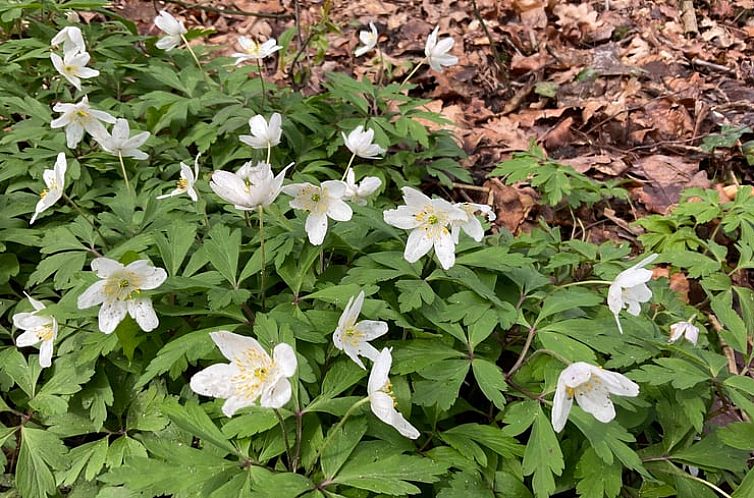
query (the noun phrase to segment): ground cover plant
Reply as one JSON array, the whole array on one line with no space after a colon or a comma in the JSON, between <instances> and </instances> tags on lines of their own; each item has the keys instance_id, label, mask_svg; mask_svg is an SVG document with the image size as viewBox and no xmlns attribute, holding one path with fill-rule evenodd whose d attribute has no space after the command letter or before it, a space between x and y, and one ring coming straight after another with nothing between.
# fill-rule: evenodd
<instances>
[{"instance_id":1,"label":"ground cover plant","mask_svg":"<svg viewBox=\"0 0 754 498\"><path fill-rule=\"evenodd\" d=\"M754 380L751 376L754 293L737 277L754 267L754 226L751 187L740 187L731 202L721 202L715 191L690 190L671 215L644 217L643 248L569 238L546 223L524 235L487 231L495 213L488 205L452 199L448 189L473 178L458 162L465 155L442 125L447 122L410 93L418 70L443 71L457 62L452 39L435 29L403 80L385 81L381 70L362 79L331 73L322 92L312 96L265 81L265 59L291 63L293 31L275 40L239 40L242 51L225 58L197 41L205 32L162 11L154 17L160 36L141 37L132 24L95 1L2 6L0 182L2 189L0 288L0 431L3 496L138 497L314 497L425 496L744 497L753 496ZM607 200L624 201L626 192L613 182L597 183L550 158L534 145L489 173L505 182L531 181L553 208L568 211ZM654 269L685 272L705 297L692 307ZM356 57L382 57L377 27L364 25ZM83 25L70 12L97 9L106 21Z\"/></svg>"}]
</instances>

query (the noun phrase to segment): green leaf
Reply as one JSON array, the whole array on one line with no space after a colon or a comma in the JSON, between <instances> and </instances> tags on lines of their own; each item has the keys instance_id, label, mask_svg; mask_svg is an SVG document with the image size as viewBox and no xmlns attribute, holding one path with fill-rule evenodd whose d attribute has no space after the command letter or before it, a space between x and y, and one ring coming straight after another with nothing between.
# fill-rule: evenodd
<instances>
[{"instance_id":1,"label":"green leaf","mask_svg":"<svg viewBox=\"0 0 754 498\"><path fill-rule=\"evenodd\" d=\"M468 331L470 345L472 350L492 334L499 322L497 314L491 310L487 310L482 316L482 317L469 326Z\"/></svg>"},{"instance_id":2,"label":"green leaf","mask_svg":"<svg viewBox=\"0 0 754 498\"><path fill-rule=\"evenodd\" d=\"M177 276L180 267L194 241L196 234L196 226L184 223L170 224L165 234L161 233L154 233L153 238L160 252L160 255L170 276Z\"/></svg>"},{"instance_id":3,"label":"green leaf","mask_svg":"<svg viewBox=\"0 0 754 498\"><path fill-rule=\"evenodd\" d=\"M174 378L187 368L189 362L194 362L200 358L206 357L216 348L210 337L208 332L224 328L220 324L219 326L195 331L171 340L163 347L144 370L135 387L140 389L156 376L169 371Z\"/></svg>"},{"instance_id":4,"label":"green leaf","mask_svg":"<svg viewBox=\"0 0 754 498\"><path fill-rule=\"evenodd\" d=\"M712 298L710 304L715 314L721 323L725 328L720 334L733 349L743 354L747 354L747 331L745 323L739 315L734 311L732 303L732 290L727 290Z\"/></svg>"},{"instance_id":5,"label":"green leaf","mask_svg":"<svg viewBox=\"0 0 754 498\"><path fill-rule=\"evenodd\" d=\"M599 422L591 415L586 413L579 407L574 406L569 414L569 418L588 439L596 455L608 466L614 464L614 456L627 467L643 474L648 475L644 469L640 458L626 443L634 442L635 438L614 420L608 423Z\"/></svg>"},{"instance_id":6,"label":"green leaf","mask_svg":"<svg viewBox=\"0 0 754 498\"><path fill-rule=\"evenodd\" d=\"M488 448L504 458L509 459L524 455L523 454L524 447L513 437L505 434L502 429L488 425L470 423L456 426L440 434L443 438L448 435L457 436L472 440Z\"/></svg>"},{"instance_id":7,"label":"green leaf","mask_svg":"<svg viewBox=\"0 0 754 498\"><path fill-rule=\"evenodd\" d=\"M555 434L549 421L539 405L537 405L533 426L524 454L523 463L523 475L533 475L532 483L536 498L546 498L552 496L556 488L554 475L561 475L565 467L562 452Z\"/></svg>"},{"instance_id":8,"label":"green leaf","mask_svg":"<svg viewBox=\"0 0 754 498\"><path fill-rule=\"evenodd\" d=\"M327 434L330 441L328 445L322 450L321 461L322 471L327 479L332 479L338 472L361 440L367 429L367 423L365 417L361 417L349 420L333 434Z\"/></svg>"},{"instance_id":9,"label":"green leaf","mask_svg":"<svg viewBox=\"0 0 754 498\"><path fill-rule=\"evenodd\" d=\"M580 496L586 498L613 498L617 497L621 490L622 484L622 468L616 461L612 464L608 464L597 455L593 448L587 448L579 460L575 473L575 477L579 480L576 489Z\"/></svg>"},{"instance_id":10,"label":"green leaf","mask_svg":"<svg viewBox=\"0 0 754 498\"><path fill-rule=\"evenodd\" d=\"M478 385L486 397L499 409L503 409L505 405L505 399L501 392L507 390L507 385L505 381L503 372L498 366L486 360L475 358L472 362L472 369Z\"/></svg>"},{"instance_id":11,"label":"green leaf","mask_svg":"<svg viewBox=\"0 0 754 498\"><path fill-rule=\"evenodd\" d=\"M64 472L58 474L57 480L59 485L64 486L72 486L86 466L85 479L90 482L100 471L104 466L108 451L108 436L97 441L93 441L74 448L68 453L68 459L71 463L71 467Z\"/></svg>"},{"instance_id":12,"label":"green leaf","mask_svg":"<svg viewBox=\"0 0 754 498\"><path fill-rule=\"evenodd\" d=\"M603 297L589 290L578 288L567 288L553 293L544 300L541 310L537 319L535 325L545 318L561 312L578 308L595 306L603 304Z\"/></svg>"},{"instance_id":13,"label":"green leaf","mask_svg":"<svg viewBox=\"0 0 754 498\"><path fill-rule=\"evenodd\" d=\"M49 496L57 490L52 470L61 469L68 463L65 457L67 449L61 440L53 434L47 431L22 427L21 432L21 446L18 456L18 461L16 471L16 484L22 496L38 498Z\"/></svg>"},{"instance_id":14,"label":"green leaf","mask_svg":"<svg viewBox=\"0 0 754 498\"><path fill-rule=\"evenodd\" d=\"M423 280L400 280L394 284L400 291L398 298L399 304L399 308L402 313L406 313L412 310L423 307L423 303L430 305L434 302L435 294L430 285Z\"/></svg>"},{"instance_id":15,"label":"green leaf","mask_svg":"<svg viewBox=\"0 0 754 498\"><path fill-rule=\"evenodd\" d=\"M229 453L235 454L237 451L233 445L223 433L212 421L205 411L195 402L188 402L183 406L178 403L174 398L168 398L161 406L162 411L174 424L192 434L213 444Z\"/></svg>"},{"instance_id":16,"label":"green leaf","mask_svg":"<svg viewBox=\"0 0 754 498\"><path fill-rule=\"evenodd\" d=\"M631 371L628 376L637 382L646 383L653 385L662 385L670 383L674 387L678 389L687 389L710 379L710 373L703 370L696 364L680 358L659 358L653 361L657 364L644 365L640 369Z\"/></svg>"},{"instance_id":17,"label":"green leaf","mask_svg":"<svg viewBox=\"0 0 754 498\"><path fill-rule=\"evenodd\" d=\"M754 423L750 422L735 422L719 429L717 434L724 443L734 448L742 450L754 451Z\"/></svg>"},{"instance_id":18,"label":"green leaf","mask_svg":"<svg viewBox=\"0 0 754 498\"><path fill-rule=\"evenodd\" d=\"M736 472L746 469L746 460L748 452L730 447L722 444L717 432L712 432L706 436L700 441L687 448L676 451L672 453L672 458L688 464L707 469L717 469Z\"/></svg>"},{"instance_id":19,"label":"green leaf","mask_svg":"<svg viewBox=\"0 0 754 498\"><path fill-rule=\"evenodd\" d=\"M213 227L209 234L209 238L204 240L203 245L210 262L215 269L235 288L237 288L237 282L236 277L238 266L239 252L241 244L241 234L240 230L235 230L231 231L227 226L218 224Z\"/></svg>"}]
</instances>

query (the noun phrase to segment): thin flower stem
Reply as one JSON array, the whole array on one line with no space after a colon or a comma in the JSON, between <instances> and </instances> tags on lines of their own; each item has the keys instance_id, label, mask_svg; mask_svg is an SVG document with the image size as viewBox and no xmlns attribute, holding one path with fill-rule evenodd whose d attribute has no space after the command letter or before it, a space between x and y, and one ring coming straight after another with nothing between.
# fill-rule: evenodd
<instances>
[{"instance_id":1,"label":"thin flower stem","mask_svg":"<svg viewBox=\"0 0 754 498\"><path fill-rule=\"evenodd\" d=\"M107 241L104 237L99 228L84 210L79 207L73 200L64 193L62 195L65 200L88 222L100 237L102 241L102 246L107 250L109 250L109 246Z\"/></svg>"},{"instance_id":2,"label":"thin flower stem","mask_svg":"<svg viewBox=\"0 0 754 498\"><path fill-rule=\"evenodd\" d=\"M370 398L366 397L353 404L336 425L329 433L327 437L317 449L313 459L314 463L319 458L324 450L331 441L336 433L341 429L348 418L360 407L368 402Z\"/></svg>"},{"instance_id":3,"label":"thin flower stem","mask_svg":"<svg viewBox=\"0 0 754 498\"><path fill-rule=\"evenodd\" d=\"M262 205L258 206L259 222L260 248L261 258L260 285L261 306L263 311L265 310L266 290L265 284L266 270L265 242L264 223L264 209Z\"/></svg>"},{"instance_id":4,"label":"thin flower stem","mask_svg":"<svg viewBox=\"0 0 754 498\"><path fill-rule=\"evenodd\" d=\"M260 81L262 89L262 101L261 108L264 109L266 100L266 90L264 77L263 70L262 59L258 60L258 71L260 79Z\"/></svg>"},{"instance_id":5,"label":"thin flower stem","mask_svg":"<svg viewBox=\"0 0 754 498\"><path fill-rule=\"evenodd\" d=\"M346 169L341 179L341 181L345 181L347 174L350 169L354 159L356 155L355 153L352 153L352 156L351 156Z\"/></svg>"},{"instance_id":6,"label":"thin flower stem","mask_svg":"<svg viewBox=\"0 0 754 498\"><path fill-rule=\"evenodd\" d=\"M377 43L376 48L380 63L378 75L377 86L381 86L384 76L385 71L384 64L384 60L382 52L380 48L379 47L379 43L378 45Z\"/></svg>"},{"instance_id":7,"label":"thin flower stem","mask_svg":"<svg viewBox=\"0 0 754 498\"><path fill-rule=\"evenodd\" d=\"M181 38L196 64L202 73L206 82L209 84L213 81L209 77L207 73L206 73L195 52L194 52L185 36L182 33Z\"/></svg>"},{"instance_id":8,"label":"thin flower stem","mask_svg":"<svg viewBox=\"0 0 754 498\"><path fill-rule=\"evenodd\" d=\"M292 471L296 473L300 459L301 455L301 451L303 430L303 412L297 410L295 414L296 418L296 440L294 454L293 458Z\"/></svg>"},{"instance_id":9,"label":"thin flower stem","mask_svg":"<svg viewBox=\"0 0 754 498\"><path fill-rule=\"evenodd\" d=\"M248 211L244 211L244 217L246 225L249 228L251 228L251 220Z\"/></svg>"},{"instance_id":10,"label":"thin flower stem","mask_svg":"<svg viewBox=\"0 0 754 498\"><path fill-rule=\"evenodd\" d=\"M289 466L292 464L291 453L288 436L284 420L278 409L273 410L277 417L280 425L284 440L285 448ZM289 470L293 470L291 467Z\"/></svg>"},{"instance_id":11,"label":"thin flower stem","mask_svg":"<svg viewBox=\"0 0 754 498\"><path fill-rule=\"evenodd\" d=\"M403 87L417 71L426 61L426 57L419 62L407 76L400 85L400 87Z\"/></svg>"},{"instance_id":12,"label":"thin flower stem","mask_svg":"<svg viewBox=\"0 0 754 498\"><path fill-rule=\"evenodd\" d=\"M122 174L124 178L127 190L127 191L131 191L129 182L125 167L125 166L122 155L120 151L118 151L118 155L119 161L121 168Z\"/></svg>"},{"instance_id":13,"label":"thin flower stem","mask_svg":"<svg viewBox=\"0 0 754 498\"><path fill-rule=\"evenodd\" d=\"M688 473L685 477L698 482L707 486L715 491L725 498L732 498L730 494L727 493L721 489L717 486L703 479Z\"/></svg>"},{"instance_id":14,"label":"thin flower stem","mask_svg":"<svg viewBox=\"0 0 754 498\"><path fill-rule=\"evenodd\" d=\"M609 285L613 283L609 281L595 280L586 280L582 281L572 282L564 284L557 286L558 289L582 285L589 285L594 284Z\"/></svg>"},{"instance_id":15,"label":"thin flower stem","mask_svg":"<svg viewBox=\"0 0 754 498\"><path fill-rule=\"evenodd\" d=\"M268 143L267 151L266 162L268 164L270 164L271 152L271 145L272 144Z\"/></svg>"}]
</instances>

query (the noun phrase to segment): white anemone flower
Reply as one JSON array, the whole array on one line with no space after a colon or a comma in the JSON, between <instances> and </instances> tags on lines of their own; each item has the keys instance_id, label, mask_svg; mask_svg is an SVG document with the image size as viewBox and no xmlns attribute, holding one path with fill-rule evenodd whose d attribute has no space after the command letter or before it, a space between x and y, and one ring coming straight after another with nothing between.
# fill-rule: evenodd
<instances>
[{"instance_id":1,"label":"white anemone flower","mask_svg":"<svg viewBox=\"0 0 754 498\"><path fill-rule=\"evenodd\" d=\"M443 66L449 67L458 63L458 58L448 53L452 48L455 42L451 36L438 41L439 26L436 27L428 37L425 46L425 54L427 62L434 71L443 72Z\"/></svg>"},{"instance_id":2,"label":"white anemone flower","mask_svg":"<svg viewBox=\"0 0 754 498\"><path fill-rule=\"evenodd\" d=\"M35 211L30 221L30 225L34 223L38 215L55 204L62 196L65 188L65 175L67 168L67 161L64 153L59 153L52 169L44 170L43 177L46 187L40 193L40 199L35 207Z\"/></svg>"},{"instance_id":3,"label":"white anemone flower","mask_svg":"<svg viewBox=\"0 0 754 498\"><path fill-rule=\"evenodd\" d=\"M239 65L244 62L249 61L260 61L276 52L282 48L282 46L276 44L276 38L271 38L260 44L254 40L244 36L238 37L238 42L241 47L242 51L234 53L230 56L236 58L235 65Z\"/></svg>"},{"instance_id":4,"label":"white anemone flower","mask_svg":"<svg viewBox=\"0 0 754 498\"><path fill-rule=\"evenodd\" d=\"M51 40L51 46L56 47L62 44L64 54L81 52L82 53L86 53L86 48L82 32L81 32L80 28L73 26L66 26L59 31Z\"/></svg>"},{"instance_id":5,"label":"white anemone flower","mask_svg":"<svg viewBox=\"0 0 754 498\"><path fill-rule=\"evenodd\" d=\"M256 115L249 120L249 124L251 135L240 135L239 140L255 149L266 149L277 145L280 143L282 131L281 125L282 119L280 113L273 113L268 123L262 115Z\"/></svg>"},{"instance_id":6,"label":"white anemone flower","mask_svg":"<svg viewBox=\"0 0 754 498\"><path fill-rule=\"evenodd\" d=\"M38 312L45 309L44 304L34 299L25 293L25 294L35 311L18 313L13 315L12 320L15 327L25 331L15 339L17 347L25 347L40 344L39 351L39 363L42 368L50 367L51 365L53 350L53 345L58 333L58 321L52 316L38 315Z\"/></svg>"},{"instance_id":7,"label":"white anemone flower","mask_svg":"<svg viewBox=\"0 0 754 498\"><path fill-rule=\"evenodd\" d=\"M220 170L213 172L209 187L223 199L233 204L236 209L249 211L270 205L277 197L281 191L285 173L295 163L291 163L276 176L273 176L271 165L262 161L255 165L251 160L242 166L236 173Z\"/></svg>"},{"instance_id":8,"label":"white anemone flower","mask_svg":"<svg viewBox=\"0 0 754 498\"><path fill-rule=\"evenodd\" d=\"M614 406L610 398L610 394L629 397L636 397L639 393L639 386L623 375L618 373L604 370L599 367L583 362L576 362L565 368L560 374L558 379L552 407L551 418L553 429L558 433L564 428L575 397L578 404L585 411L593 415L598 421L606 423L614 419L616 414Z\"/></svg>"},{"instance_id":9,"label":"white anemone flower","mask_svg":"<svg viewBox=\"0 0 754 498\"><path fill-rule=\"evenodd\" d=\"M70 149L74 149L83 138L85 131L96 138L101 137L108 134L102 122L114 124L117 119L106 112L97 110L90 107L87 96L84 96L81 101L75 104L69 103L57 103L53 108L54 111L63 114L51 122L51 128L55 129L65 127L67 145Z\"/></svg>"},{"instance_id":10,"label":"white anemone flower","mask_svg":"<svg viewBox=\"0 0 754 498\"><path fill-rule=\"evenodd\" d=\"M288 185L282 188L283 193L295 197L288 203L292 208L304 210L310 212L305 223L305 227L310 243L315 246L323 243L328 227L328 217L336 221L349 221L353 214L350 206L343 201L346 190L346 185L343 181L331 180L322 182L320 186L316 186L308 182Z\"/></svg>"},{"instance_id":11,"label":"white anemone flower","mask_svg":"<svg viewBox=\"0 0 754 498\"><path fill-rule=\"evenodd\" d=\"M362 30L359 34L359 38L363 46L357 48L354 53L355 57L359 57L367 53L376 47L378 41L379 35L376 27L372 21L369 24L370 31Z\"/></svg>"},{"instance_id":12,"label":"white anemone flower","mask_svg":"<svg viewBox=\"0 0 754 498\"><path fill-rule=\"evenodd\" d=\"M368 342L385 334L388 330L388 324L382 321L364 320L357 322L364 301L365 295L362 290L355 298L351 296L338 322L338 326L333 335L333 341L336 348L342 351L360 367L366 369L359 356L363 356L375 362L379 355L379 351Z\"/></svg>"},{"instance_id":13,"label":"white anemone flower","mask_svg":"<svg viewBox=\"0 0 754 498\"><path fill-rule=\"evenodd\" d=\"M681 321L674 324L670 325L670 329L671 333L668 342L673 343L683 337L688 341L695 345L697 344L699 333L699 329L690 322Z\"/></svg>"},{"instance_id":14,"label":"white anemone flower","mask_svg":"<svg viewBox=\"0 0 754 498\"><path fill-rule=\"evenodd\" d=\"M161 10L158 16L154 20L154 24L162 31L166 34L157 41L156 46L157 48L169 51L181 44L183 37L187 32L183 22L178 20L165 10Z\"/></svg>"},{"instance_id":15,"label":"white anemone flower","mask_svg":"<svg viewBox=\"0 0 754 498\"><path fill-rule=\"evenodd\" d=\"M346 192L343 199L353 202L355 204L363 206L367 204L367 199L375 192L379 189L382 183L379 177L365 176L360 183L356 183L354 169L348 168L346 175Z\"/></svg>"},{"instance_id":16,"label":"white anemone flower","mask_svg":"<svg viewBox=\"0 0 754 498\"><path fill-rule=\"evenodd\" d=\"M128 120L119 118L116 121L112 129L112 133L106 133L103 135L94 137L104 150L116 156L127 157L131 157L138 160L143 160L148 159L149 155L137 149L149 139L150 132L140 132L130 138L130 132Z\"/></svg>"},{"instance_id":17,"label":"white anemone flower","mask_svg":"<svg viewBox=\"0 0 754 498\"><path fill-rule=\"evenodd\" d=\"M225 331L211 332L210 337L230 363L215 364L193 375L190 381L190 388L198 394L226 400L222 408L223 413L231 418L239 409L254 405L258 398L260 406L268 408L280 408L290 400L292 393L291 382L287 379L294 375L297 367L297 359L293 348L284 342L275 346L271 357L255 339Z\"/></svg>"},{"instance_id":18,"label":"white anemone flower","mask_svg":"<svg viewBox=\"0 0 754 498\"><path fill-rule=\"evenodd\" d=\"M383 422L394 427L400 434L411 439L417 439L421 433L402 416L395 408L396 402L388 375L392 364L391 348L383 348L374 363L368 381L368 395L372 412Z\"/></svg>"},{"instance_id":19,"label":"white anemone flower","mask_svg":"<svg viewBox=\"0 0 754 498\"><path fill-rule=\"evenodd\" d=\"M176 188L168 194L157 196L157 200L177 196L186 192L193 202L197 202L198 196L194 186L199 176L199 166L198 161L201 154L197 154L194 161L194 169L192 170L189 166L182 162L180 162L180 179L177 181Z\"/></svg>"},{"instance_id":20,"label":"white anemone flower","mask_svg":"<svg viewBox=\"0 0 754 498\"><path fill-rule=\"evenodd\" d=\"M637 264L626 270L618 274L609 287L607 301L609 308L614 315L618 327L621 335L623 332L619 317L620 312L623 308L627 308L628 313L634 316L638 316L641 310L641 303L647 302L652 298L652 293L646 284L652 277L652 271L643 267L653 262L658 256L658 254L652 254Z\"/></svg>"},{"instance_id":21,"label":"white anemone flower","mask_svg":"<svg viewBox=\"0 0 754 498\"><path fill-rule=\"evenodd\" d=\"M155 267L145 260L137 260L126 266L117 261L108 258L100 257L94 259L91 264L91 268L101 280L94 283L79 296L77 304L79 309L84 309L101 304L98 318L100 331L106 334L112 333L127 314L134 318L141 329L147 332L153 330L160 324L149 297L141 297L141 291L156 289L166 280L167 275L164 269Z\"/></svg>"},{"instance_id":22,"label":"white anemone flower","mask_svg":"<svg viewBox=\"0 0 754 498\"><path fill-rule=\"evenodd\" d=\"M480 221L477 217L477 213L487 217L488 221L493 221L497 218L491 206L482 204L470 203L457 203L453 205L465 212L467 217L466 221L454 223L451 230L453 238L456 244L458 243L460 230L464 232L475 241L480 242L484 236L484 229Z\"/></svg>"},{"instance_id":23,"label":"white anemone flower","mask_svg":"<svg viewBox=\"0 0 754 498\"><path fill-rule=\"evenodd\" d=\"M406 205L383 213L384 221L389 224L402 229L411 230L404 252L404 259L411 263L415 262L427 253L433 246L436 255L443 269L447 270L455 264L455 244L449 228L451 225L468 222L467 213L442 199L431 199L417 190L410 187L403 187L403 198Z\"/></svg>"},{"instance_id":24,"label":"white anemone flower","mask_svg":"<svg viewBox=\"0 0 754 498\"><path fill-rule=\"evenodd\" d=\"M65 52L62 59L57 53L51 53L50 57L54 67L65 78L78 90L82 91L81 80L95 77L101 73L97 70L86 67L90 59L90 55L86 52L72 52Z\"/></svg>"},{"instance_id":25,"label":"white anemone flower","mask_svg":"<svg viewBox=\"0 0 754 498\"><path fill-rule=\"evenodd\" d=\"M366 159L376 159L386 151L377 144L372 143L374 136L374 130L370 129L366 129L361 125L359 125L347 135L343 131L342 134L346 147L351 151L353 155Z\"/></svg>"}]
</instances>

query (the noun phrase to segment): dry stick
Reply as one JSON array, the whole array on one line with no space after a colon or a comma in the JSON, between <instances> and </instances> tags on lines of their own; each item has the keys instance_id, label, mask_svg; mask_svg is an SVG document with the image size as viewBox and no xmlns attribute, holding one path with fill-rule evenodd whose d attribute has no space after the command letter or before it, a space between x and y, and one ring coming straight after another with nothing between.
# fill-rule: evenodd
<instances>
[{"instance_id":1,"label":"dry stick","mask_svg":"<svg viewBox=\"0 0 754 498\"><path fill-rule=\"evenodd\" d=\"M510 378L520 367L523 363L526 355L531 345L534 336L536 332L536 327L529 328L527 337L523 348L517 360L513 366L506 375L506 378Z\"/></svg>"},{"instance_id":2,"label":"dry stick","mask_svg":"<svg viewBox=\"0 0 754 498\"><path fill-rule=\"evenodd\" d=\"M277 19L287 19L291 17L291 14L285 13L274 13L252 12L236 9L219 8L201 4L190 3L179 0L164 0L166 3L170 3L178 5L188 9L195 9L227 15L234 15L255 17Z\"/></svg>"},{"instance_id":3,"label":"dry stick","mask_svg":"<svg viewBox=\"0 0 754 498\"><path fill-rule=\"evenodd\" d=\"M475 16L480 23L485 34L488 39L495 63L499 76L502 76L504 80L507 80L507 73L503 66L503 58L498 49L478 8L476 0L472 0L472 8Z\"/></svg>"}]
</instances>

